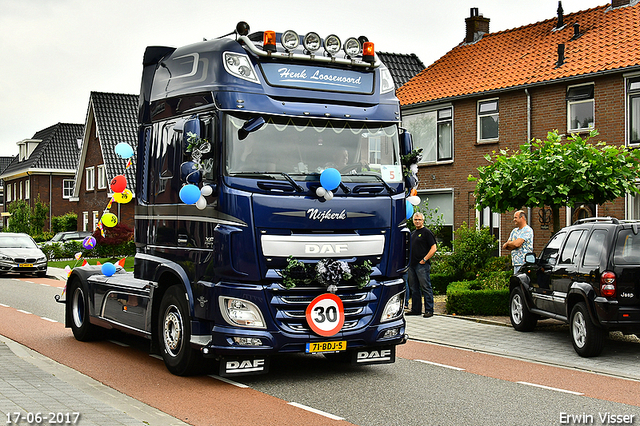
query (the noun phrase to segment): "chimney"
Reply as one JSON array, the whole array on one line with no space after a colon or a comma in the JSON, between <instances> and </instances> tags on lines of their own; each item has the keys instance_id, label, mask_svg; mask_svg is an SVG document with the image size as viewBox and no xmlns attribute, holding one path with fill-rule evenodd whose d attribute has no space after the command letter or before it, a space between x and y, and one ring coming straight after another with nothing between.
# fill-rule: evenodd
<instances>
[{"instance_id":1,"label":"chimney","mask_svg":"<svg viewBox=\"0 0 640 426\"><path fill-rule=\"evenodd\" d=\"M564 26L563 19L563 10L561 1L558 2L557 17L558 15L556 29L559 29L563 27Z\"/></svg>"},{"instance_id":2,"label":"chimney","mask_svg":"<svg viewBox=\"0 0 640 426\"><path fill-rule=\"evenodd\" d=\"M557 50L558 56L558 60L556 65L556 69L557 68L564 64L565 58L564 54L565 52L565 44L558 44L558 48Z\"/></svg>"},{"instance_id":3,"label":"chimney","mask_svg":"<svg viewBox=\"0 0 640 426\"><path fill-rule=\"evenodd\" d=\"M478 8L470 8L470 17L465 19L466 26L466 30L465 43L472 43L481 39L484 34L489 33L489 18L485 18L478 12Z\"/></svg>"},{"instance_id":4,"label":"chimney","mask_svg":"<svg viewBox=\"0 0 640 426\"><path fill-rule=\"evenodd\" d=\"M612 8L616 8L621 6L625 6L630 4L630 0L612 0L611 2L611 6Z\"/></svg>"},{"instance_id":5,"label":"chimney","mask_svg":"<svg viewBox=\"0 0 640 426\"><path fill-rule=\"evenodd\" d=\"M580 32L580 26L577 22L573 24L574 34L571 40L575 40L576 39L581 35Z\"/></svg>"}]
</instances>

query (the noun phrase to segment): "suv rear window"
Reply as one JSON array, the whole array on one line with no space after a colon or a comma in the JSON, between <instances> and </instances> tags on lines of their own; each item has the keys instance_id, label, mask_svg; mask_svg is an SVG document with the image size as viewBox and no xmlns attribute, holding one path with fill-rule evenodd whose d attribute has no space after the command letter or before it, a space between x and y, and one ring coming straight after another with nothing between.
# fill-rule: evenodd
<instances>
[{"instance_id":1,"label":"suv rear window","mask_svg":"<svg viewBox=\"0 0 640 426\"><path fill-rule=\"evenodd\" d=\"M636 265L640 264L640 235L634 234L631 229L620 230L617 239L614 257L614 261L616 265Z\"/></svg>"}]
</instances>

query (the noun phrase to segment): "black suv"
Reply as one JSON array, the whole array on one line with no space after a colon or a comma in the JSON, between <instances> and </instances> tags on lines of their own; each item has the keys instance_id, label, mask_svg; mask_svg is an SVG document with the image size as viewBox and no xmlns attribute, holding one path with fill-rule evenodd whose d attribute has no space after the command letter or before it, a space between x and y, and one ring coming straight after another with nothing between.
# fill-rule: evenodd
<instances>
[{"instance_id":1,"label":"black suv","mask_svg":"<svg viewBox=\"0 0 640 426\"><path fill-rule=\"evenodd\" d=\"M640 221L623 221L608 217L582 219L563 229L553 236L538 258L532 253L526 255L526 262L510 281L510 316L513 327L519 331L532 331L540 318L552 318L569 323L575 352L584 357L597 356L602 350L609 331L620 331L624 333L640 335Z\"/></svg>"}]
</instances>

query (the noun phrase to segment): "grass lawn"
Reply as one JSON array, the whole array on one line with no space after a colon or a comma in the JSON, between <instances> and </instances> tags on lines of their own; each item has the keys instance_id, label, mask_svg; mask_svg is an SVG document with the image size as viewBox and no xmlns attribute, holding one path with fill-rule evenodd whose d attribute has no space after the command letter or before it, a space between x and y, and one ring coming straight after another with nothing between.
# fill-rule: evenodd
<instances>
[{"instance_id":1,"label":"grass lawn","mask_svg":"<svg viewBox=\"0 0 640 426\"><path fill-rule=\"evenodd\" d=\"M64 269L68 264L71 268L82 265L84 259L80 259L79 261L73 260L55 261L49 261L48 266L56 268L60 268ZM101 265L107 262L116 263L122 258L91 258L86 261L91 265L97 265L98 261ZM126 258L125 263L125 271L133 271L134 265L134 257L132 256Z\"/></svg>"}]
</instances>

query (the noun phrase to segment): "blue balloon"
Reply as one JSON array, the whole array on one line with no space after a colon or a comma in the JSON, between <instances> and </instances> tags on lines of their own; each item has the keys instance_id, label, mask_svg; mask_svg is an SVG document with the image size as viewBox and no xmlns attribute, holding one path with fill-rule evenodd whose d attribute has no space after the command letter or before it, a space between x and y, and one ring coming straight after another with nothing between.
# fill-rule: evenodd
<instances>
[{"instance_id":1,"label":"blue balloon","mask_svg":"<svg viewBox=\"0 0 640 426\"><path fill-rule=\"evenodd\" d=\"M124 159L127 159L131 157L134 153L133 149L129 144L122 142L123 143L118 143L115 148L115 153L120 157Z\"/></svg>"},{"instance_id":2,"label":"blue balloon","mask_svg":"<svg viewBox=\"0 0 640 426\"><path fill-rule=\"evenodd\" d=\"M337 169L333 168L328 168L321 172L320 178L320 182L322 186L327 190L334 190L340 185L341 181L341 177L340 173Z\"/></svg>"},{"instance_id":3,"label":"blue balloon","mask_svg":"<svg viewBox=\"0 0 640 426\"><path fill-rule=\"evenodd\" d=\"M116 269L115 265L109 262L107 262L103 264L101 268L102 274L108 277L112 276L116 271Z\"/></svg>"},{"instance_id":4,"label":"blue balloon","mask_svg":"<svg viewBox=\"0 0 640 426\"><path fill-rule=\"evenodd\" d=\"M406 218L408 221L412 217L414 212L414 208L412 204L408 201L410 200L406 200Z\"/></svg>"},{"instance_id":5,"label":"blue balloon","mask_svg":"<svg viewBox=\"0 0 640 426\"><path fill-rule=\"evenodd\" d=\"M200 188L197 186L192 184L188 184L183 186L179 193L180 198L185 204L192 205L197 202L201 195Z\"/></svg>"}]
</instances>

